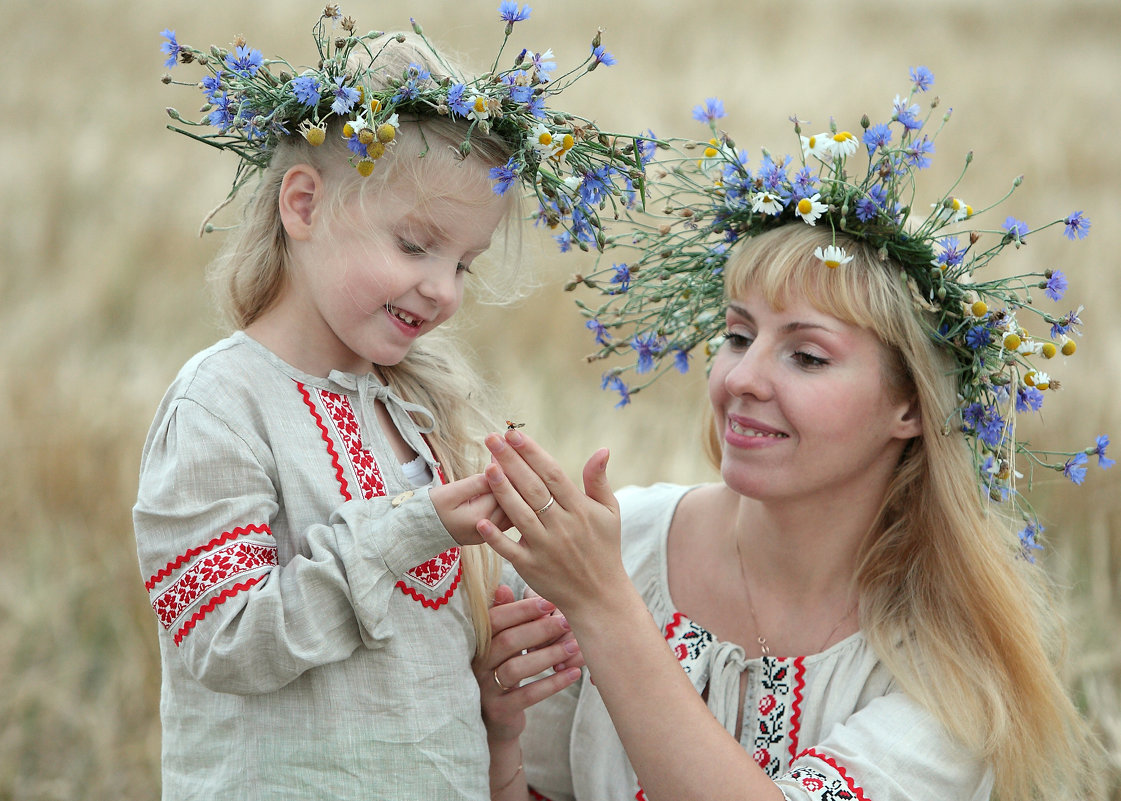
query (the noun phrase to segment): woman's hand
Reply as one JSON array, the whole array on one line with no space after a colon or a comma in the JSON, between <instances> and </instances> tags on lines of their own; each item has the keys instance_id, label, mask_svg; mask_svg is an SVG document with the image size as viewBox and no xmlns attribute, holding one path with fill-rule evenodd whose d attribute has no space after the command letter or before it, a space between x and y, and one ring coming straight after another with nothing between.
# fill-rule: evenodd
<instances>
[{"instance_id":1,"label":"woman's hand","mask_svg":"<svg viewBox=\"0 0 1121 801\"><path fill-rule=\"evenodd\" d=\"M549 454L521 431L509 430L502 436L491 434L485 439L494 461L484 469L492 496L521 535L519 542L505 536L490 520L480 520L476 528L484 541L509 562L531 587L557 604L570 618L581 609L595 610L597 595L628 581L620 555L619 507L606 478L607 450L602 449L593 454L583 469L583 492L572 483Z\"/></svg>"},{"instance_id":2,"label":"woman's hand","mask_svg":"<svg viewBox=\"0 0 1121 801\"><path fill-rule=\"evenodd\" d=\"M456 542L461 545L481 544L482 540L477 531L477 524L482 520L487 520L498 529L504 530L510 526L509 521L490 491L489 483L483 474L476 474L450 483L433 486L430 491L430 498L440 520Z\"/></svg>"},{"instance_id":3,"label":"woman's hand","mask_svg":"<svg viewBox=\"0 0 1121 801\"><path fill-rule=\"evenodd\" d=\"M476 663L475 672L481 691L483 717L492 747L500 743L516 741L525 726L525 709L567 687L579 679L584 661L578 645L564 617L556 613L555 605L535 595L516 601L511 588L501 584L496 591L490 616L493 634L488 654ZM555 673L522 684L551 667Z\"/></svg>"}]
</instances>

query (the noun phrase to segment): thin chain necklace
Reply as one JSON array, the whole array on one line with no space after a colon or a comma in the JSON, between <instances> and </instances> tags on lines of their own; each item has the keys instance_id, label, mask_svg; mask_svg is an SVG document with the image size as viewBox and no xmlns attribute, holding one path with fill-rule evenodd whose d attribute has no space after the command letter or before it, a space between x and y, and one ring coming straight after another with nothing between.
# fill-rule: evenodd
<instances>
[{"instance_id":1,"label":"thin chain necklace","mask_svg":"<svg viewBox=\"0 0 1121 801\"><path fill-rule=\"evenodd\" d=\"M733 537L745 596L756 635L756 641L763 657L771 657L771 650L760 628L750 592L748 580L747 582L739 537ZM821 652L843 623L855 609L856 605L854 602L837 621L816 652Z\"/></svg>"}]
</instances>

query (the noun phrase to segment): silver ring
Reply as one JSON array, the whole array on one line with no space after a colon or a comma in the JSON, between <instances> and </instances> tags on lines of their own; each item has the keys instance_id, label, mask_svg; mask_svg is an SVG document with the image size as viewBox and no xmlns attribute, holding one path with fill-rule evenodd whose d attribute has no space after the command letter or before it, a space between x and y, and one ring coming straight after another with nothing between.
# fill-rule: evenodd
<instances>
[{"instance_id":1,"label":"silver ring","mask_svg":"<svg viewBox=\"0 0 1121 801\"><path fill-rule=\"evenodd\" d=\"M541 508L535 511L535 514L539 516L546 512L555 502L555 498L551 494L549 501Z\"/></svg>"},{"instance_id":2,"label":"silver ring","mask_svg":"<svg viewBox=\"0 0 1121 801\"><path fill-rule=\"evenodd\" d=\"M517 688L518 687L508 687L502 683L497 674L497 667L493 672L494 681L503 693L507 693Z\"/></svg>"}]
</instances>

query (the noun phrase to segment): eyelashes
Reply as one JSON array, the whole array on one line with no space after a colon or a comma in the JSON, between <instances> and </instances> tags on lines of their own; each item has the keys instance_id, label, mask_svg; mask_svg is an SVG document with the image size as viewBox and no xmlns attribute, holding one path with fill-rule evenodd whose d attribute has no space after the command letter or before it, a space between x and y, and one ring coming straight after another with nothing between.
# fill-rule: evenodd
<instances>
[{"instance_id":1,"label":"eyelashes","mask_svg":"<svg viewBox=\"0 0 1121 801\"><path fill-rule=\"evenodd\" d=\"M813 355L804 351L796 350L790 355L793 360L802 367L809 369L824 367L831 363L830 359ZM747 350L755 340L750 336L730 330L726 330L723 335L725 343L734 351L741 352Z\"/></svg>"}]
</instances>

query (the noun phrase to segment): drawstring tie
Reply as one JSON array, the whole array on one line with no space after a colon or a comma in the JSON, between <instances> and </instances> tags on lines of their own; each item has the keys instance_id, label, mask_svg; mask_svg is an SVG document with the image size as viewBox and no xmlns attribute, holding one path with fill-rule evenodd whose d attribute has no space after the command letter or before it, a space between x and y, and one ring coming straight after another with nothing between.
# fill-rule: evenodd
<instances>
[{"instance_id":1,"label":"drawstring tie","mask_svg":"<svg viewBox=\"0 0 1121 801\"><path fill-rule=\"evenodd\" d=\"M374 411L373 402L380 402L384 404L395 426L412 450L426 459L431 465L437 466L422 435L431 432L435 426L435 416L424 406L404 400L378 381L371 372L361 376L332 370L328 378L342 388L357 392L359 397L359 415L361 428L362 449L368 452L377 424L377 420L371 417ZM427 419L427 424L421 425L409 413Z\"/></svg>"},{"instance_id":2,"label":"drawstring tie","mask_svg":"<svg viewBox=\"0 0 1121 801\"><path fill-rule=\"evenodd\" d=\"M714 645L714 651L711 657L707 705L715 717L734 738L737 734L735 728L740 708L740 690L741 676L747 666L744 649L735 643L722 642Z\"/></svg>"}]
</instances>

